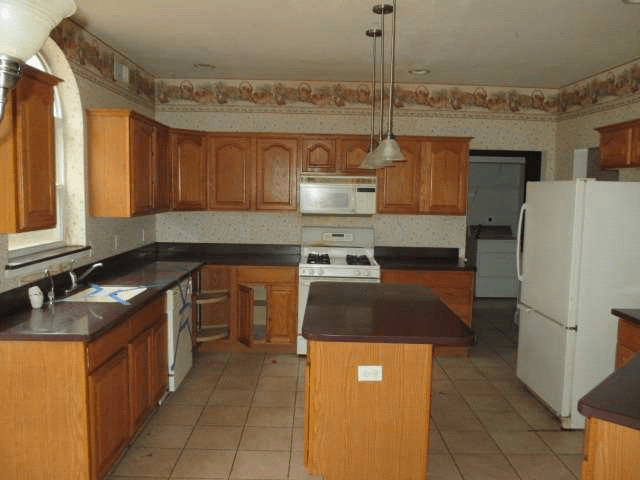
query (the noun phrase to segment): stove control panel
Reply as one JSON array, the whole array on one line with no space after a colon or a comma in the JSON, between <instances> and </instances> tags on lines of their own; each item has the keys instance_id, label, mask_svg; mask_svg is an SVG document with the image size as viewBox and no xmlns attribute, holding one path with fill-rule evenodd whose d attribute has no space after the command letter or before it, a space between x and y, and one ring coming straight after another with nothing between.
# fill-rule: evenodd
<instances>
[{"instance_id":1,"label":"stove control panel","mask_svg":"<svg viewBox=\"0 0 640 480\"><path fill-rule=\"evenodd\" d=\"M301 267L299 270L299 276L328 277L340 278L344 277L349 278L375 278L379 277L379 269L365 269L343 268L330 268L308 267Z\"/></svg>"}]
</instances>

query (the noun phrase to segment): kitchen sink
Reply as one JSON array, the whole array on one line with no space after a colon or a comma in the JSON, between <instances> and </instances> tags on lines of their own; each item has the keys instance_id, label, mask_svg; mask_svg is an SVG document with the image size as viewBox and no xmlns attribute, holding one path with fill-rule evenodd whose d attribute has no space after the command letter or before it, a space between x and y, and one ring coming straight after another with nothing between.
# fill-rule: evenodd
<instances>
[{"instance_id":1,"label":"kitchen sink","mask_svg":"<svg viewBox=\"0 0 640 480\"><path fill-rule=\"evenodd\" d=\"M128 286L106 285L93 285L90 287L80 291L62 299L60 301L79 302L119 303L128 304L131 299L147 290L146 286Z\"/></svg>"}]
</instances>

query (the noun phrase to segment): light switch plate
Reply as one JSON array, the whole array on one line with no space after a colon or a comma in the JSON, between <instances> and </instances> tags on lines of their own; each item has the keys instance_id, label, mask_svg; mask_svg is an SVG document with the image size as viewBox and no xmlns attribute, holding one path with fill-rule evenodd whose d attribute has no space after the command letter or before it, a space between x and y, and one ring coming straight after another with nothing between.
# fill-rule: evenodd
<instances>
[{"instance_id":1,"label":"light switch plate","mask_svg":"<svg viewBox=\"0 0 640 480\"><path fill-rule=\"evenodd\" d=\"M359 382L381 382L383 377L383 367L380 365L359 365L357 369L357 377Z\"/></svg>"}]
</instances>

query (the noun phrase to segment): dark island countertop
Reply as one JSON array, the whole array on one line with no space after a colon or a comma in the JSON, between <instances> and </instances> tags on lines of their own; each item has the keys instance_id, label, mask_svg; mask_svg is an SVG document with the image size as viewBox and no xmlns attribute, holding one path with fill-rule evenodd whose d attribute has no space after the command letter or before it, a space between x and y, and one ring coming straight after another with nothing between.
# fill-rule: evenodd
<instances>
[{"instance_id":1,"label":"dark island countertop","mask_svg":"<svg viewBox=\"0 0 640 480\"><path fill-rule=\"evenodd\" d=\"M612 314L636 324L640 327L640 309L612 309L611 312Z\"/></svg>"},{"instance_id":2,"label":"dark island countertop","mask_svg":"<svg viewBox=\"0 0 640 480\"><path fill-rule=\"evenodd\" d=\"M631 361L611 374L602 382L580 399L578 403L578 411L588 417L594 417L620 425L640 430L640 355L636 355Z\"/></svg>"},{"instance_id":3,"label":"dark island countertop","mask_svg":"<svg viewBox=\"0 0 640 480\"><path fill-rule=\"evenodd\" d=\"M430 344L456 346L469 346L473 344L473 331L457 316L428 288L419 285L405 284L345 283L321 282L311 283L306 311L302 328L302 335L308 340L349 342Z\"/></svg>"},{"instance_id":4,"label":"dark island countertop","mask_svg":"<svg viewBox=\"0 0 640 480\"><path fill-rule=\"evenodd\" d=\"M0 327L0 340L91 341L117 325L132 314L139 310L185 276L202 266L200 262L178 262L156 261L139 267L124 274L104 279L95 283L105 285L142 286L148 287L145 291L130 300L129 305L119 303L77 302L58 301L51 306L46 304L40 309L28 309L3 318Z\"/></svg>"}]
</instances>

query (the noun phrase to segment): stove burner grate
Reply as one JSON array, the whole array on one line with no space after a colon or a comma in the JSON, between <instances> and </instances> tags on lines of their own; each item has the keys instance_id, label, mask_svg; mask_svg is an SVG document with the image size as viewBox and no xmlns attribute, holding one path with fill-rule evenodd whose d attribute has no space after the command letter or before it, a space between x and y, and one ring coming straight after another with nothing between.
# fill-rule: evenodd
<instances>
[{"instance_id":1,"label":"stove burner grate","mask_svg":"<svg viewBox=\"0 0 640 480\"><path fill-rule=\"evenodd\" d=\"M330 258L328 254L327 254L310 253L307 257L307 263L310 264L321 264L326 265L331 264Z\"/></svg>"},{"instance_id":2,"label":"stove burner grate","mask_svg":"<svg viewBox=\"0 0 640 480\"><path fill-rule=\"evenodd\" d=\"M346 263L349 265L371 265L371 262L367 255L347 255L346 258Z\"/></svg>"}]
</instances>

